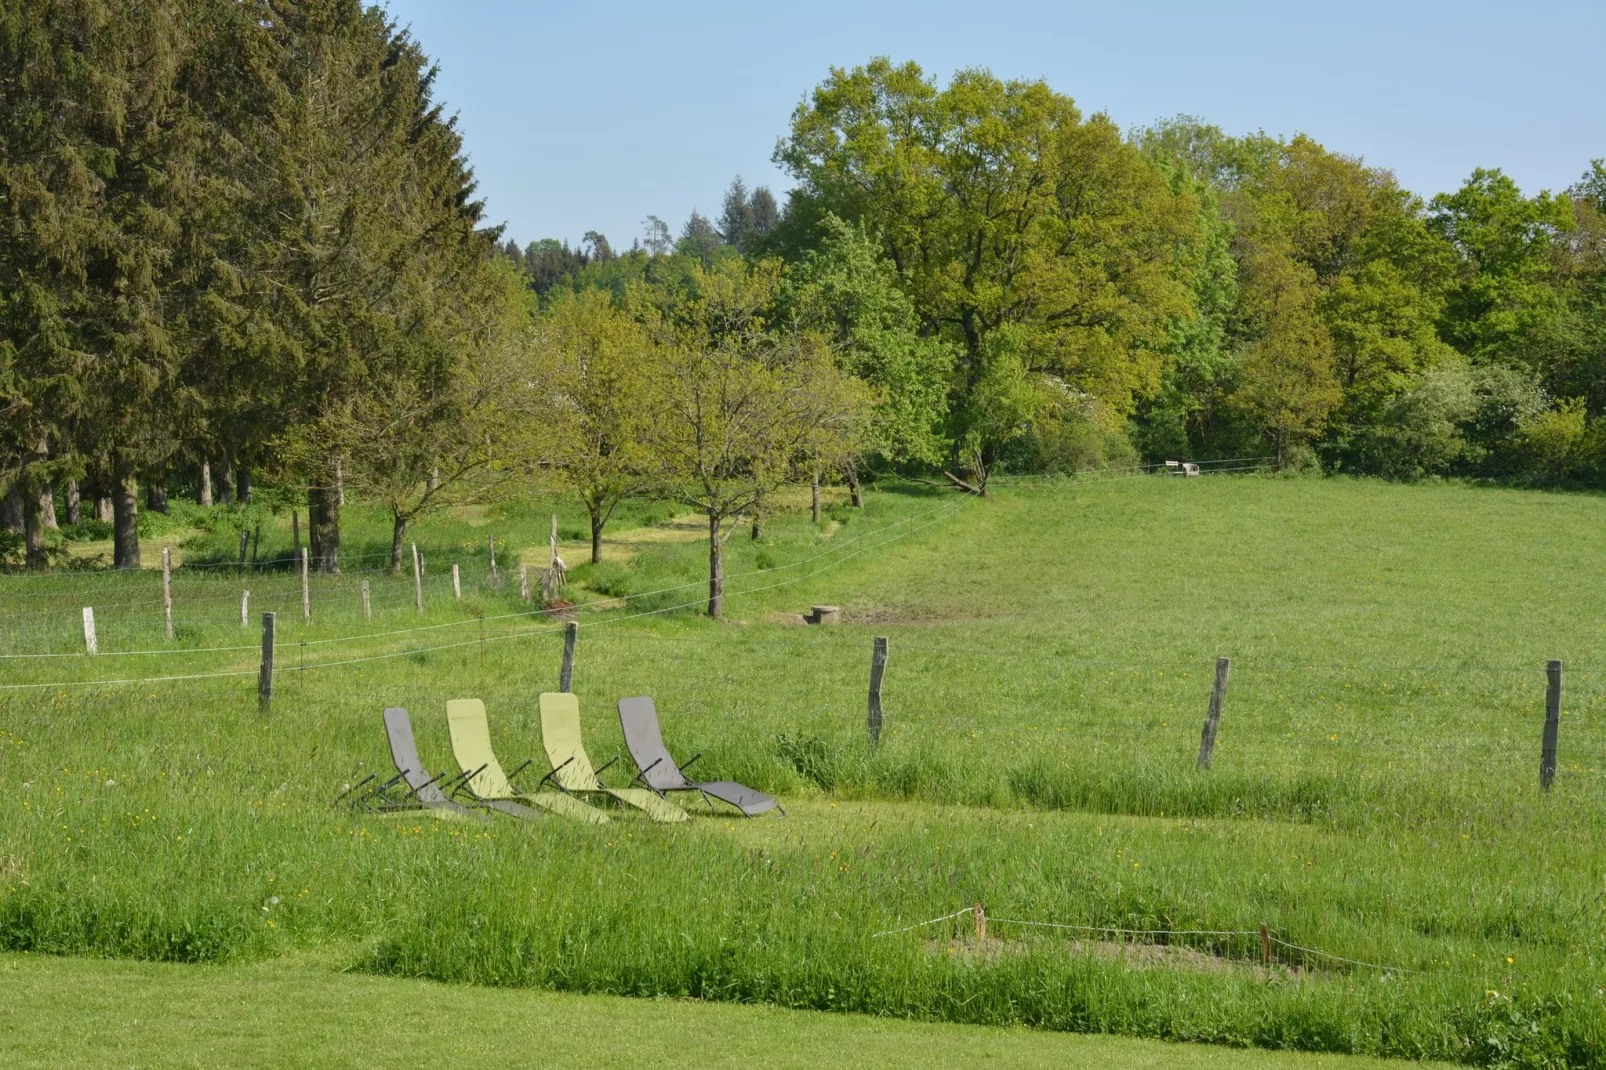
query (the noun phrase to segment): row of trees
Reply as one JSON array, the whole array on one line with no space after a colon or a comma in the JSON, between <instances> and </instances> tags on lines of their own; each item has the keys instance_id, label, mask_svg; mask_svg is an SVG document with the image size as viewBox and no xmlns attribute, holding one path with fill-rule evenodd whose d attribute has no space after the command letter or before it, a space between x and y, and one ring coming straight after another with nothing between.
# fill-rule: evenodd
<instances>
[{"instance_id":1,"label":"row of trees","mask_svg":"<svg viewBox=\"0 0 1606 1070\"><path fill-rule=\"evenodd\" d=\"M33 564L41 564L52 489L112 501L118 566L138 564L136 487L143 479L157 505L173 472L195 473L204 498L212 467L248 498L253 473L305 493L317 565L338 569L343 490L388 504L397 566L407 526L437 507L542 486L572 489L591 510L594 549L617 502L644 492L682 497L709 517L711 610L720 608L722 546L742 517L758 528L782 484L841 478L857 491L864 470L896 466L982 494L998 469L1064 470L1126 459L1275 453L1281 462L1407 477L1445 471L1555 479L1599 478L1606 402L1606 173L1599 164L1567 193L1527 198L1499 172L1477 172L1460 191L1423 202L1383 172L1303 138L1235 137L1187 118L1128 135L1044 85L964 71L943 87L909 63L835 70L798 109L775 158L798 182L781 209L769 191L732 183L716 221L694 212L677 237L658 219L624 252L593 231L577 250L550 239L521 247L485 225L455 129L432 97L433 72L414 41L357 0L20 0L0 14L0 355L0 476L14 487Z\"/></svg>"},{"instance_id":2,"label":"row of trees","mask_svg":"<svg viewBox=\"0 0 1606 1070\"><path fill-rule=\"evenodd\" d=\"M495 233L484 229L457 133L430 97L434 72L413 40L355 0L19 0L0 9L0 397L0 460L21 501L30 563L43 564L44 491L86 479L113 504L116 565L138 565L137 488L141 478L163 488L174 467L225 461L246 497L252 469L307 487L310 549L324 569L338 563L340 432L359 410L391 391L430 396L451 389L463 354L501 321L494 311L516 290L491 259Z\"/></svg>"},{"instance_id":3,"label":"row of trees","mask_svg":"<svg viewBox=\"0 0 1606 1070\"><path fill-rule=\"evenodd\" d=\"M663 236L606 261L577 262L535 284L543 295L596 288L621 293L633 282L673 277L677 261L775 257L800 265L844 226L867 236L914 315L920 340L951 355L926 364L935 431L920 457L979 490L997 465L1045 470L1130 460L1275 454L1280 463L1408 478L1444 473L1546 480L1606 478L1606 170L1598 160L1571 190L1527 197L1501 172L1477 170L1458 191L1425 200L1400 187L1392 174L1304 138L1236 137L1187 117L1125 135L1104 115L1087 116L1043 83L999 80L985 71L962 71L944 88L913 65L881 61L832 73L799 108L775 158L798 182L773 225L728 242L694 212L677 244Z\"/></svg>"}]
</instances>

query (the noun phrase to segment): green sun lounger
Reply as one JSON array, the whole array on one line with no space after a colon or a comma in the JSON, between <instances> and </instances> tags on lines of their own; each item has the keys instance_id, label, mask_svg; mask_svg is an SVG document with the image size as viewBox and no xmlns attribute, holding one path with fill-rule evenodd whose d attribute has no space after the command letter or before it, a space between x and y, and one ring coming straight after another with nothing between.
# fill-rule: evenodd
<instances>
[{"instance_id":1,"label":"green sun lounger","mask_svg":"<svg viewBox=\"0 0 1606 1070\"><path fill-rule=\"evenodd\" d=\"M492 749L484 703L478 699L458 699L447 702L448 727L454 756L465 775L464 786L472 797L501 812L522 817L540 817L534 807L562 816L597 824L609 822L609 816L563 792L543 792L523 793L514 788Z\"/></svg>"},{"instance_id":2,"label":"green sun lounger","mask_svg":"<svg viewBox=\"0 0 1606 1070\"><path fill-rule=\"evenodd\" d=\"M609 788L601 783L581 740L578 699L571 693L542 693L539 697L543 742L553 769L542 781L550 781L566 793L587 794L604 794L644 812L654 821L668 823L690 820L689 815L678 806L643 788Z\"/></svg>"}]
</instances>

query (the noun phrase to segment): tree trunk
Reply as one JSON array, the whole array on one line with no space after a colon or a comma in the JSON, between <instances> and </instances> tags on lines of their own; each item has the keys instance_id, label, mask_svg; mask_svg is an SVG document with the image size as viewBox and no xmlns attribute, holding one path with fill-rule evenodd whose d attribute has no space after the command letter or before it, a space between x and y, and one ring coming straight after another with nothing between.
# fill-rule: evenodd
<instances>
[{"instance_id":1,"label":"tree trunk","mask_svg":"<svg viewBox=\"0 0 1606 1070\"><path fill-rule=\"evenodd\" d=\"M292 533L293 541L292 548L294 558L299 561L301 546L301 540L299 514L297 510L292 510Z\"/></svg>"},{"instance_id":2,"label":"tree trunk","mask_svg":"<svg viewBox=\"0 0 1606 1070\"><path fill-rule=\"evenodd\" d=\"M114 532L114 567L120 569L138 569L141 565L137 525L138 511L138 481L131 466L121 466L114 483L112 499Z\"/></svg>"},{"instance_id":3,"label":"tree trunk","mask_svg":"<svg viewBox=\"0 0 1606 1070\"><path fill-rule=\"evenodd\" d=\"M404 538L408 520L393 510L393 534L391 552L390 568L393 575L398 575L402 572Z\"/></svg>"},{"instance_id":4,"label":"tree trunk","mask_svg":"<svg viewBox=\"0 0 1606 1070\"><path fill-rule=\"evenodd\" d=\"M218 490L216 500L218 504L230 504L234 499L234 487L233 468L231 463L226 459L220 468L218 476Z\"/></svg>"},{"instance_id":5,"label":"tree trunk","mask_svg":"<svg viewBox=\"0 0 1606 1070\"><path fill-rule=\"evenodd\" d=\"M25 544L25 561L27 568L43 570L47 565L44 542L43 501L43 490L36 485L25 487L21 495L24 524Z\"/></svg>"},{"instance_id":6,"label":"tree trunk","mask_svg":"<svg viewBox=\"0 0 1606 1070\"><path fill-rule=\"evenodd\" d=\"M80 490L78 482L74 480L67 480L65 484L65 508L67 524L74 525L80 523L82 516Z\"/></svg>"},{"instance_id":7,"label":"tree trunk","mask_svg":"<svg viewBox=\"0 0 1606 1070\"><path fill-rule=\"evenodd\" d=\"M199 480L197 500L199 505L203 507L213 507L213 494L210 462L204 459L200 465Z\"/></svg>"},{"instance_id":8,"label":"tree trunk","mask_svg":"<svg viewBox=\"0 0 1606 1070\"><path fill-rule=\"evenodd\" d=\"M720 618L722 614L724 593L723 550L723 542L720 536L721 518L714 510L708 512L710 545L709 552L710 569L709 584L708 615L713 618Z\"/></svg>"},{"instance_id":9,"label":"tree trunk","mask_svg":"<svg viewBox=\"0 0 1606 1070\"><path fill-rule=\"evenodd\" d=\"M426 482L426 489L428 493L433 494L439 487L440 476L439 467L434 465Z\"/></svg>"},{"instance_id":10,"label":"tree trunk","mask_svg":"<svg viewBox=\"0 0 1606 1070\"><path fill-rule=\"evenodd\" d=\"M751 541L758 541L762 535L762 527L761 518L756 512L751 523L750 534Z\"/></svg>"},{"instance_id":11,"label":"tree trunk","mask_svg":"<svg viewBox=\"0 0 1606 1070\"><path fill-rule=\"evenodd\" d=\"M849 473L848 479L853 507L859 509L864 508L864 501L863 486L855 470Z\"/></svg>"},{"instance_id":12,"label":"tree trunk","mask_svg":"<svg viewBox=\"0 0 1606 1070\"><path fill-rule=\"evenodd\" d=\"M239 501L249 505L253 500L253 493L249 468L242 464L236 467L236 494Z\"/></svg>"},{"instance_id":13,"label":"tree trunk","mask_svg":"<svg viewBox=\"0 0 1606 1070\"><path fill-rule=\"evenodd\" d=\"M104 495L97 495L95 502L95 519L100 522L109 523L114 522L114 509L112 497Z\"/></svg>"},{"instance_id":14,"label":"tree trunk","mask_svg":"<svg viewBox=\"0 0 1606 1070\"><path fill-rule=\"evenodd\" d=\"M601 564L602 535L606 521L599 506L589 506L591 529L591 564Z\"/></svg>"},{"instance_id":15,"label":"tree trunk","mask_svg":"<svg viewBox=\"0 0 1606 1070\"><path fill-rule=\"evenodd\" d=\"M150 511L164 514L168 513L167 486L167 476L166 471L152 473L146 488L147 507Z\"/></svg>"},{"instance_id":16,"label":"tree trunk","mask_svg":"<svg viewBox=\"0 0 1606 1070\"><path fill-rule=\"evenodd\" d=\"M46 530L59 530L59 526L54 501L54 492L51 484L47 483L42 486L40 494L40 506L42 523Z\"/></svg>"},{"instance_id":17,"label":"tree trunk","mask_svg":"<svg viewBox=\"0 0 1606 1070\"><path fill-rule=\"evenodd\" d=\"M342 459L338 457L334 461L333 471L334 477L334 503L337 508L343 508L346 503L344 484Z\"/></svg>"},{"instance_id":18,"label":"tree trunk","mask_svg":"<svg viewBox=\"0 0 1606 1070\"><path fill-rule=\"evenodd\" d=\"M812 495L812 520L815 525L819 525L821 521L821 497L820 474L816 471L813 475L811 487Z\"/></svg>"},{"instance_id":19,"label":"tree trunk","mask_svg":"<svg viewBox=\"0 0 1606 1070\"><path fill-rule=\"evenodd\" d=\"M22 533L24 528L23 503L21 492L17 486L13 485L7 492L0 507L0 513L3 513L3 524L6 531L13 534Z\"/></svg>"},{"instance_id":20,"label":"tree trunk","mask_svg":"<svg viewBox=\"0 0 1606 1070\"><path fill-rule=\"evenodd\" d=\"M339 573L340 524L340 510L333 487L309 488L308 495L310 565L325 573L334 574Z\"/></svg>"}]
</instances>

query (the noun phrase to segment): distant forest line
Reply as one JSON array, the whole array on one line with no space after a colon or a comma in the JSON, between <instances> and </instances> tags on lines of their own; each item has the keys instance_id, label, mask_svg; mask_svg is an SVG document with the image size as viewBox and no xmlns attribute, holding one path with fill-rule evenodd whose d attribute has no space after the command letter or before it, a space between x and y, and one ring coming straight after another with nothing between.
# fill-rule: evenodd
<instances>
[{"instance_id":1,"label":"distant forest line","mask_svg":"<svg viewBox=\"0 0 1606 1070\"><path fill-rule=\"evenodd\" d=\"M0 17L0 469L8 559L48 568L62 522L111 521L117 566L138 565L137 514L180 492L241 510L304 508L316 567L339 569L340 504L348 490L391 508L398 564L406 528L435 509L552 489L575 493L591 511L595 541L623 498L675 497L710 517L712 611L719 611L719 548L740 520L757 530L782 484L861 481L889 468L983 495L996 472L1063 472L1156 460L1271 455L1282 468L1414 479L1442 475L1593 487L1606 478L1606 168L1595 159L1568 190L1527 194L1498 169L1476 170L1457 191L1425 197L1401 188L1389 171L1299 136L1235 135L1188 117L1127 133L1047 85L966 69L945 83L887 58L831 71L790 117L773 158L796 184L783 198L734 180L713 219L696 212L677 230L653 216L627 250L592 231L577 249L550 239L522 245L490 224L423 44L359 0L18 0Z\"/></svg>"}]
</instances>

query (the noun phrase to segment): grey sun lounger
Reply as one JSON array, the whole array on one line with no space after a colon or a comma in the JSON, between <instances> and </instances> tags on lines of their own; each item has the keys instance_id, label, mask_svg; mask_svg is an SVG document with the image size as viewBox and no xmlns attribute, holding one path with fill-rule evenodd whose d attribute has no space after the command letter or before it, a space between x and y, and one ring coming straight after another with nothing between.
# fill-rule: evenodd
<instances>
[{"instance_id":1,"label":"grey sun lounger","mask_svg":"<svg viewBox=\"0 0 1606 1070\"><path fill-rule=\"evenodd\" d=\"M639 771L636 779L661 796L670 791L695 791L701 793L705 800L716 799L735 807L749 818L775 808L785 817L785 811L774 798L733 781L690 781L664 746L653 700L647 696L621 699L617 704L625 743ZM699 753L686 763L688 767L699 758Z\"/></svg>"},{"instance_id":2,"label":"grey sun lounger","mask_svg":"<svg viewBox=\"0 0 1606 1070\"><path fill-rule=\"evenodd\" d=\"M443 790L442 778L431 775L420 760L408 712L405 708L385 708L383 718L392 758L397 770L395 776L357 797L356 803L381 812L428 809L477 820L487 820L485 815L450 799ZM461 775L443 781L447 787L461 779Z\"/></svg>"}]
</instances>

